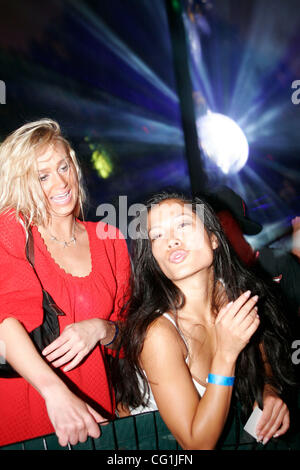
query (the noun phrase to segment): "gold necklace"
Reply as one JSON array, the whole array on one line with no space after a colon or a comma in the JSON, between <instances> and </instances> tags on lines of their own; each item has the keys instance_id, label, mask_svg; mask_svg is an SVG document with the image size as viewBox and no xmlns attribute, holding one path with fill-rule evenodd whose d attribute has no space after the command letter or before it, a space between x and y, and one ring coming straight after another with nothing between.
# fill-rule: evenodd
<instances>
[{"instance_id":1,"label":"gold necklace","mask_svg":"<svg viewBox=\"0 0 300 470\"><path fill-rule=\"evenodd\" d=\"M49 232L50 237L52 241L59 243L63 245L63 248L69 247L72 244L76 244L75 229L75 218L74 221L72 232L72 236L70 240L68 241L56 239L58 238L56 237Z\"/></svg>"}]
</instances>

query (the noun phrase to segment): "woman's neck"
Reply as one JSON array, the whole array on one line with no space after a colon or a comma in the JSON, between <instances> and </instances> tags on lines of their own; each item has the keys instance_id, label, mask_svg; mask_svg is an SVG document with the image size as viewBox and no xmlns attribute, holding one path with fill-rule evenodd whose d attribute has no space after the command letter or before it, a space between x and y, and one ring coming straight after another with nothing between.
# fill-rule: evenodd
<instances>
[{"instance_id":1,"label":"woman's neck","mask_svg":"<svg viewBox=\"0 0 300 470\"><path fill-rule=\"evenodd\" d=\"M51 216L48 225L44 229L48 234L54 236L60 240L70 240L74 236L75 224L75 218L73 214L66 216Z\"/></svg>"},{"instance_id":2,"label":"woman's neck","mask_svg":"<svg viewBox=\"0 0 300 470\"><path fill-rule=\"evenodd\" d=\"M198 273L194 276L176 282L177 288L178 286L185 296L185 304L178 312L178 317L191 322L196 323L200 322L209 325L214 322L215 316L214 312L212 310L214 283L214 274L212 270L206 272Z\"/></svg>"}]
</instances>

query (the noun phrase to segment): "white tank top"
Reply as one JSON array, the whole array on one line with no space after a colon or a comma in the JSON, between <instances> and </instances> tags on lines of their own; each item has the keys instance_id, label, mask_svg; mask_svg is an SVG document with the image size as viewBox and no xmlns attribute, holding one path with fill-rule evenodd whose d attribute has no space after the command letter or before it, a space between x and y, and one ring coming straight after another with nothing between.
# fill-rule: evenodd
<instances>
[{"instance_id":1,"label":"white tank top","mask_svg":"<svg viewBox=\"0 0 300 470\"><path fill-rule=\"evenodd\" d=\"M132 415L133 414L138 414L158 410L158 408L153 395L150 384L149 385L149 394L147 398L149 398L148 403L146 407L140 406L139 407L134 409L130 409ZM205 387L198 382L192 377L193 382L198 393L201 397L203 396L206 390L206 387ZM174 320L169 314L165 313L162 315L169 320L174 325L184 342L187 348L187 344L186 341L184 337L178 328L175 321ZM138 379L139 385L141 390L143 390L143 384L142 379L138 375ZM187 364L188 357L186 358L186 362ZM145 370L144 373L146 375Z\"/></svg>"}]
</instances>

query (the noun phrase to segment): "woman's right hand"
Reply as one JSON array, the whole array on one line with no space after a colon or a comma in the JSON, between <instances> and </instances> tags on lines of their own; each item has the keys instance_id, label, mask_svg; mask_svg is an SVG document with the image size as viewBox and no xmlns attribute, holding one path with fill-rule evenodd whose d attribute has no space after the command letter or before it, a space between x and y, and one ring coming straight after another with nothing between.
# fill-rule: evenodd
<instances>
[{"instance_id":1,"label":"woman's right hand","mask_svg":"<svg viewBox=\"0 0 300 470\"><path fill-rule=\"evenodd\" d=\"M73 446L79 442L85 442L89 436L96 438L100 437L101 432L98 423L106 420L86 403L71 392L66 386L60 386L49 389L44 397L49 418L52 423L60 445L64 447L69 443Z\"/></svg>"},{"instance_id":2,"label":"woman's right hand","mask_svg":"<svg viewBox=\"0 0 300 470\"><path fill-rule=\"evenodd\" d=\"M225 359L235 362L239 354L247 344L252 336L258 328L260 321L257 312L257 307L255 306L258 300L258 295L250 298L251 292L249 291L245 292L233 302L231 302L221 309L217 316L215 324L217 337L217 350Z\"/></svg>"},{"instance_id":3,"label":"woman's right hand","mask_svg":"<svg viewBox=\"0 0 300 470\"><path fill-rule=\"evenodd\" d=\"M49 418L54 428L61 446L66 446L68 442L73 445L86 440L88 436L95 438L100 437L100 429L97 423L106 424L107 422L103 417L86 403L75 395L42 358L22 324L16 318L7 318L0 323L0 337L6 346L6 359L19 374L36 389L45 401L46 406Z\"/></svg>"}]
</instances>

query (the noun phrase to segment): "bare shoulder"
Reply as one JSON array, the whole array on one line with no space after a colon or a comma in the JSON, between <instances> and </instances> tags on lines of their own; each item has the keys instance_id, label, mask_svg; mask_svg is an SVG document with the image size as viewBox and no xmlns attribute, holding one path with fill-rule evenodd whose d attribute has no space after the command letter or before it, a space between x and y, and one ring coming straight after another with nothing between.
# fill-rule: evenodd
<instances>
[{"instance_id":1,"label":"bare shoulder","mask_svg":"<svg viewBox=\"0 0 300 470\"><path fill-rule=\"evenodd\" d=\"M151 323L147 330L143 348L141 357L143 361L150 354L152 358L157 355L160 358L170 355L180 357L184 360L186 356L186 347L181 337L176 328L168 319L163 316L161 316Z\"/></svg>"}]
</instances>

